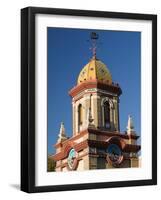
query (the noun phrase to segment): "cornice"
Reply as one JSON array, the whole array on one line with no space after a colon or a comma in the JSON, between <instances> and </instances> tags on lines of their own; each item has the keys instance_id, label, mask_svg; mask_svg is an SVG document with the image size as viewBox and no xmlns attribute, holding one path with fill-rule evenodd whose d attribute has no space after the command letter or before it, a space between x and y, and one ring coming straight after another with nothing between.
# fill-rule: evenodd
<instances>
[{"instance_id":1,"label":"cornice","mask_svg":"<svg viewBox=\"0 0 161 200\"><path fill-rule=\"evenodd\" d=\"M122 93L122 91L119 85L114 83L110 84L107 83L102 81L94 80L90 80L92 81L87 81L80 84L74 87L69 91L69 95L72 97L74 97L83 91L87 89L97 88L105 91L111 92L118 95L119 97Z\"/></svg>"}]
</instances>

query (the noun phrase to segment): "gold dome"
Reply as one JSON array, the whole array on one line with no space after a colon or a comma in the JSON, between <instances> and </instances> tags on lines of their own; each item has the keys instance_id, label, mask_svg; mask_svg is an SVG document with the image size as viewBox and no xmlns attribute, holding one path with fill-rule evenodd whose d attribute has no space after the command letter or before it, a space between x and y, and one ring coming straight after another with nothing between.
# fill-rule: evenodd
<instances>
[{"instance_id":1,"label":"gold dome","mask_svg":"<svg viewBox=\"0 0 161 200\"><path fill-rule=\"evenodd\" d=\"M106 82L109 84L112 84L112 78L110 73L105 64L99 60L94 56L90 61L89 63L84 66L80 73L78 77L77 84L81 84L83 82L92 80L96 80Z\"/></svg>"}]
</instances>

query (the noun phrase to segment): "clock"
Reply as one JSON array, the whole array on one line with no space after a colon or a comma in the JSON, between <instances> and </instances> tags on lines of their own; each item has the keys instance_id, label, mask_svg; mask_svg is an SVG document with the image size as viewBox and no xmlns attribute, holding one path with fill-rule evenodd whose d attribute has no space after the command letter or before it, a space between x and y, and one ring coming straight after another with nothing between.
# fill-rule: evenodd
<instances>
[{"instance_id":1,"label":"clock","mask_svg":"<svg viewBox=\"0 0 161 200\"><path fill-rule=\"evenodd\" d=\"M69 170L75 170L76 169L78 164L78 159L77 161L78 154L73 147L69 152L67 159L67 165Z\"/></svg>"},{"instance_id":2,"label":"clock","mask_svg":"<svg viewBox=\"0 0 161 200\"><path fill-rule=\"evenodd\" d=\"M109 144L107 148L107 161L111 164L113 165L111 166L117 167L121 164L123 160L123 156L122 152L120 148L117 144Z\"/></svg>"}]
</instances>

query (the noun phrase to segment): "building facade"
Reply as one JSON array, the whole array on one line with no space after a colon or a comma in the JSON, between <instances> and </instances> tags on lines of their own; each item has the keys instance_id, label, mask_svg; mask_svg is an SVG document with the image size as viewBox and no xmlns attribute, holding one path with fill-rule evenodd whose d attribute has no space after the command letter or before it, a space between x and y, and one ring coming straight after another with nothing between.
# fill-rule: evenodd
<instances>
[{"instance_id":1,"label":"building facade","mask_svg":"<svg viewBox=\"0 0 161 200\"><path fill-rule=\"evenodd\" d=\"M71 138L67 137L65 131L64 124L61 123L60 131L57 142L55 145L56 153L52 157L56 162L56 171L66 171L75 170L79 171L83 170L116 168L139 167L139 158L138 153L141 148L137 143L138 136L135 132L131 116L128 117L127 130L123 133L120 132L119 107L119 101L122 91L118 83L113 83L111 74L105 64L101 60L97 59L96 55L94 54L90 61L82 68L78 77L76 86L75 86L68 92L72 99L72 109L73 133Z\"/></svg>"}]
</instances>

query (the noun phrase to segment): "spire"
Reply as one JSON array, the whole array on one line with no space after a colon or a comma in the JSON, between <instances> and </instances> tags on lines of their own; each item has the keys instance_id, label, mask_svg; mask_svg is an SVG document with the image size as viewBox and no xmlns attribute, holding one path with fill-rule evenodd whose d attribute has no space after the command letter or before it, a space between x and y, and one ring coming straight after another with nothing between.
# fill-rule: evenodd
<instances>
[{"instance_id":1,"label":"spire","mask_svg":"<svg viewBox=\"0 0 161 200\"><path fill-rule=\"evenodd\" d=\"M65 123L61 122L60 129L58 137L58 142L61 142L67 139L68 139L65 133L65 129L64 124Z\"/></svg>"},{"instance_id":2,"label":"spire","mask_svg":"<svg viewBox=\"0 0 161 200\"><path fill-rule=\"evenodd\" d=\"M135 132L132 118L129 114L128 118L127 129L127 134L129 135L133 134L134 136Z\"/></svg>"}]
</instances>

